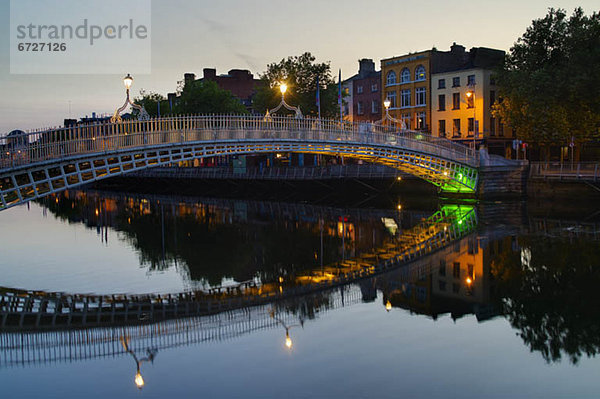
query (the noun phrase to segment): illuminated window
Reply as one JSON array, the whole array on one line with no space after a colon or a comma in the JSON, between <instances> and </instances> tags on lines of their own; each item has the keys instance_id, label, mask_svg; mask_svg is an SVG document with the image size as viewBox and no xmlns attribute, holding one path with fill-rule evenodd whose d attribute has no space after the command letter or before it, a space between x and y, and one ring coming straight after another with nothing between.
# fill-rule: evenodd
<instances>
[{"instance_id":1,"label":"illuminated window","mask_svg":"<svg viewBox=\"0 0 600 399\"><path fill-rule=\"evenodd\" d=\"M393 71L389 71L386 78L386 85L392 85L396 84L396 73Z\"/></svg>"},{"instance_id":2,"label":"illuminated window","mask_svg":"<svg viewBox=\"0 0 600 399\"><path fill-rule=\"evenodd\" d=\"M401 83L406 83L410 82L410 72L408 68L404 68L401 73Z\"/></svg>"},{"instance_id":3,"label":"illuminated window","mask_svg":"<svg viewBox=\"0 0 600 399\"><path fill-rule=\"evenodd\" d=\"M417 122L417 129L422 130L426 128L426 121L425 112L420 112L416 114L417 118L416 120Z\"/></svg>"},{"instance_id":4,"label":"illuminated window","mask_svg":"<svg viewBox=\"0 0 600 399\"><path fill-rule=\"evenodd\" d=\"M460 109L460 93L453 93L453 110L457 110Z\"/></svg>"},{"instance_id":5,"label":"illuminated window","mask_svg":"<svg viewBox=\"0 0 600 399\"><path fill-rule=\"evenodd\" d=\"M415 81L424 81L426 78L426 74L425 67L421 65L419 65L415 70Z\"/></svg>"}]
</instances>

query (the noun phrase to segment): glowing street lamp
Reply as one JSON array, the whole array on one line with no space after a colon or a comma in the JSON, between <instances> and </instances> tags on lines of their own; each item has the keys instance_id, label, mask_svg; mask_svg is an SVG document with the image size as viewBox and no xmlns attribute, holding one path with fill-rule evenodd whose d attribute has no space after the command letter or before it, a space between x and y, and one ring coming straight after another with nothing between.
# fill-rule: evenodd
<instances>
[{"instance_id":1,"label":"glowing street lamp","mask_svg":"<svg viewBox=\"0 0 600 399\"><path fill-rule=\"evenodd\" d=\"M280 82L279 86L279 90L281 93L281 101L278 106L271 110L267 110L265 115L264 120L267 121L271 119L271 115L279 111L282 107L290 111L294 111L296 115L295 116L296 119L303 119L303 115L301 111L299 106L295 107L290 105L285 102L285 94L288 88L287 84L284 82Z\"/></svg>"},{"instance_id":2,"label":"glowing street lamp","mask_svg":"<svg viewBox=\"0 0 600 399\"><path fill-rule=\"evenodd\" d=\"M403 121L393 117L389 114L389 109L391 106L391 102L390 98L386 98L383 103L385 109L385 113L384 118L379 121L374 123L377 125L383 125L386 120L388 120L392 122L401 126L401 130L405 130L407 129L406 125Z\"/></svg>"},{"instance_id":3,"label":"glowing street lamp","mask_svg":"<svg viewBox=\"0 0 600 399\"><path fill-rule=\"evenodd\" d=\"M147 120L151 118L143 106L133 103L130 98L130 90L132 86L133 82L133 77L128 73L123 79L123 83L126 89L126 99L124 105L118 108L115 112L111 118L111 123L115 123L123 121L120 115L126 108L129 104L132 108L139 111L138 120Z\"/></svg>"}]
</instances>

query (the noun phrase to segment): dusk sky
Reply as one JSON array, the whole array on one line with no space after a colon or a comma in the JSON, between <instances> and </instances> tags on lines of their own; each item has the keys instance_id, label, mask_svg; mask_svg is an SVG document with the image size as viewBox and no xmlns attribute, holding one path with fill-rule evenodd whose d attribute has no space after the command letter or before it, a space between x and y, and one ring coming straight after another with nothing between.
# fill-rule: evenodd
<instances>
[{"instance_id":1,"label":"dusk sky","mask_svg":"<svg viewBox=\"0 0 600 399\"><path fill-rule=\"evenodd\" d=\"M152 0L152 74L134 76L133 96L143 89L164 94L175 89L177 81L182 79L184 73L191 72L201 76L203 68L216 68L218 73L226 73L230 69L248 69L257 76L265 70L267 64L310 50L320 61L330 61L335 76L341 67L343 79L356 73L359 58L373 58L378 66L380 59L435 47L447 51L454 41L468 48L479 46L508 50L534 19L543 17L549 7L565 8L569 14L580 5L588 15L599 8L597 0L560 0L550 4L543 0L425 1L406 0L402 1L376 0L370 3L356 0L337 1L307 0L278 2L259 0L252 1L224 0L219 2L190 0ZM2 0L0 7L1 23L0 64L0 136L12 130L61 125L64 118L69 117L69 102L72 117L81 117L93 113L112 113L124 100L122 77L128 72L125 64L121 75L11 75L9 53L10 1Z\"/></svg>"}]
</instances>

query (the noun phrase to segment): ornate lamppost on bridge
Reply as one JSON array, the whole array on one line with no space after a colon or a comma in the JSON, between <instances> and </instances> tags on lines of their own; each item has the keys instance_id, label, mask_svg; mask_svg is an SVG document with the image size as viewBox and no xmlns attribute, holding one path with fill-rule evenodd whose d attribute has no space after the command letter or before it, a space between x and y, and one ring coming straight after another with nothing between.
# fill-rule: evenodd
<instances>
[{"instance_id":1,"label":"ornate lamppost on bridge","mask_svg":"<svg viewBox=\"0 0 600 399\"><path fill-rule=\"evenodd\" d=\"M388 97L384 101L385 114L383 118L379 121L374 123L377 125L382 125L386 122L384 121L389 121L394 123L400 125L402 131L407 129L406 124L402 120L392 117L389 113L389 109L391 105L391 101Z\"/></svg>"},{"instance_id":2,"label":"ornate lamppost on bridge","mask_svg":"<svg viewBox=\"0 0 600 399\"><path fill-rule=\"evenodd\" d=\"M281 82L279 87L281 94L281 101L278 106L270 110L267 110L264 119L268 121L271 117L271 115L279 111L283 107L290 111L295 111L295 119L302 119L303 115L301 111L299 106L295 107L290 105L285 102L285 94L287 90L287 83Z\"/></svg>"},{"instance_id":3,"label":"ornate lamppost on bridge","mask_svg":"<svg viewBox=\"0 0 600 399\"><path fill-rule=\"evenodd\" d=\"M130 89L133 83L133 79L130 74L128 74L123 80L126 90L126 99L124 105L118 108L115 112L111 118L111 123L115 123L123 121L120 115L127 107L129 104L133 108L139 111L138 120L147 120L151 118L143 106L133 103L130 98Z\"/></svg>"}]
</instances>

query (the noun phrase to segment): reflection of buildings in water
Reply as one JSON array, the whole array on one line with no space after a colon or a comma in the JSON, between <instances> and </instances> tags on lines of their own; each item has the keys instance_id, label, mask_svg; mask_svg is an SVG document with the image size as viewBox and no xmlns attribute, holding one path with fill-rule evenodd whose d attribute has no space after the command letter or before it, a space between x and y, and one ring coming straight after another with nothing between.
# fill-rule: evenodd
<instances>
[{"instance_id":1,"label":"reflection of buildings in water","mask_svg":"<svg viewBox=\"0 0 600 399\"><path fill-rule=\"evenodd\" d=\"M472 234L425 258L415 261L411 266L377 279L377 286L384 293L383 304L389 302L395 307L403 308L415 313L428 315L435 319L442 314L450 313L452 318L456 319L468 314L475 314L479 322L500 314L500 309L495 309L491 299L492 282L491 267L492 259L504 248L510 247L512 251L519 251L515 236L488 237Z\"/></svg>"},{"instance_id":2,"label":"reflection of buildings in water","mask_svg":"<svg viewBox=\"0 0 600 399\"><path fill-rule=\"evenodd\" d=\"M151 270L162 270L173 267L182 273L190 289L216 282L213 276L206 281L207 263L219 263L224 274L216 283L225 279L243 281L256 277L256 272L275 265L284 273L286 268L309 268L356 256L392 238L381 221L382 216L395 215L394 211L348 210L299 204L253 201L239 201L161 196L141 196L113 193L106 194L83 191L68 191L43 202L50 210L61 218L83 223L90 228L95 228L104 241L108 242L110 229L119 232L119 239L129 240L141 254L140 259ZM290 260L291 252L278 249L286 240L294 242L294 246L309 256ZM217 237L222 246L212 245L200 248L199 243ZM221 267L229 261L237 264L237 272ZM209 255L200 260L195 254L200 250ZM277 246L272 236L284 241ZM242 261L249 264L239 266ZM215 252L221 248L220 254Z\"/></svg>"}]
</instances>

